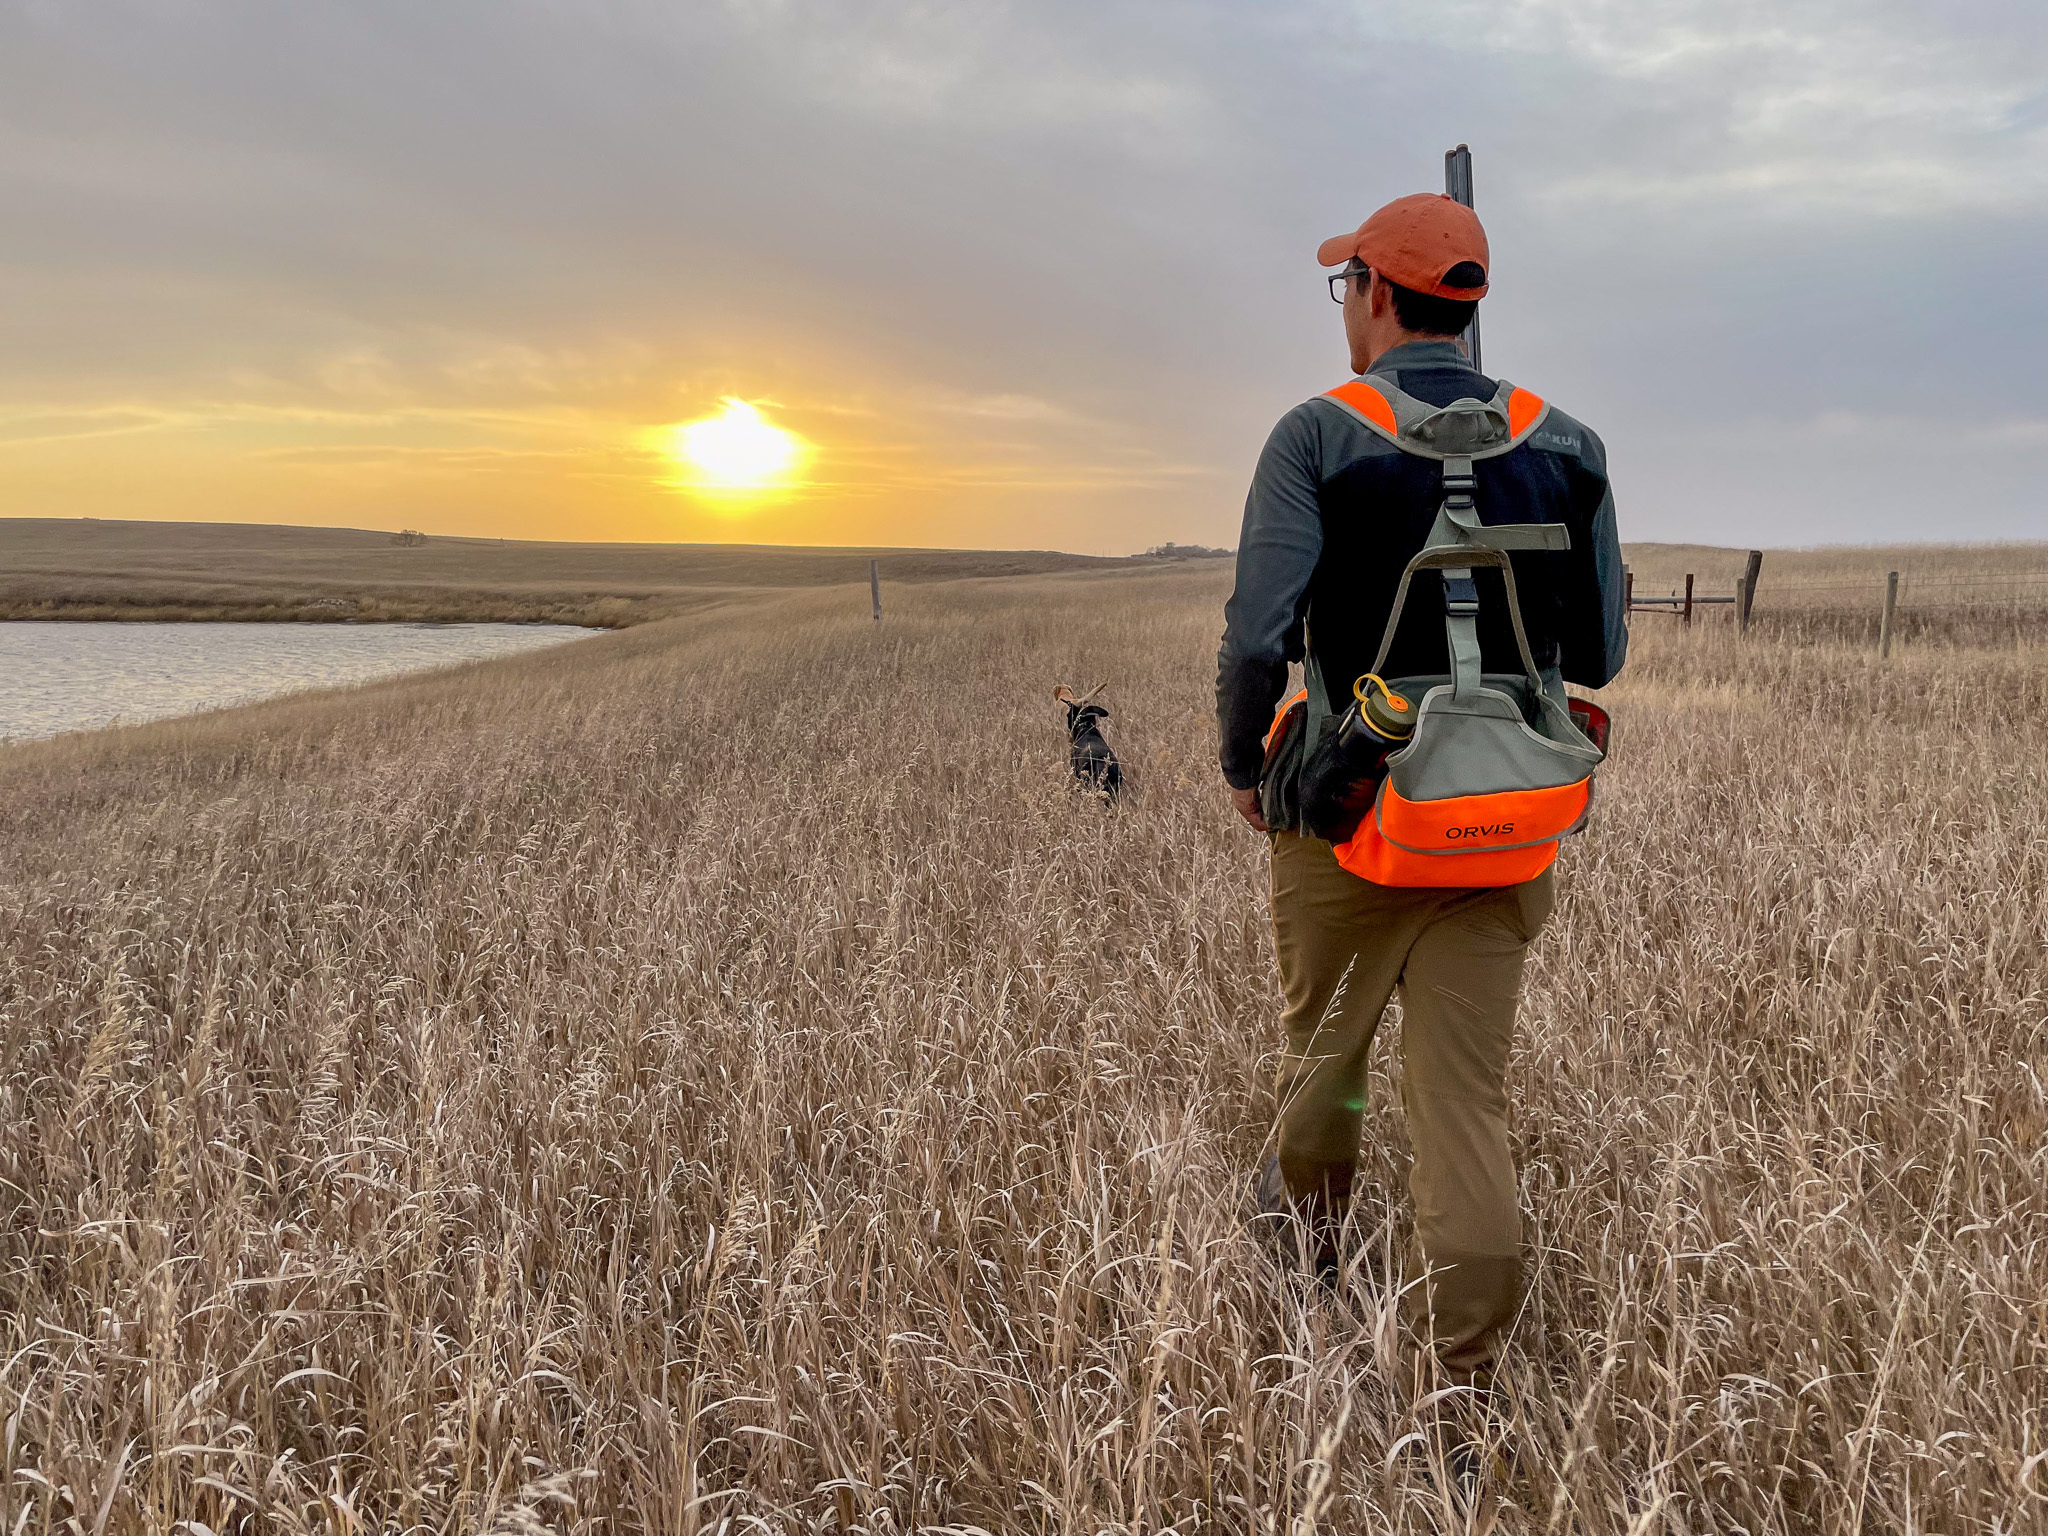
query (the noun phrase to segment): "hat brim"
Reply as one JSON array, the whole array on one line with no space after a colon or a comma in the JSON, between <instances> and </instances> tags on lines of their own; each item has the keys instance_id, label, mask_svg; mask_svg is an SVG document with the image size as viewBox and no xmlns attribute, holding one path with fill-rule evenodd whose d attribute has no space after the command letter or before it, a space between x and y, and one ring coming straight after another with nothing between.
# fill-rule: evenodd
<instances>
[{"instance_id":1,"label":"hat brim","mask_svg":"<svg viewBox=\"0 0 2048 1536\"><path fill-rule=\"evenodd\" d=\"M1318 248L1317 257L1319 264L1325 266L1340 266L1349 261L1356 253L1358 235L1356 231L1327 239Z\"/></svg>"}]
</instances>

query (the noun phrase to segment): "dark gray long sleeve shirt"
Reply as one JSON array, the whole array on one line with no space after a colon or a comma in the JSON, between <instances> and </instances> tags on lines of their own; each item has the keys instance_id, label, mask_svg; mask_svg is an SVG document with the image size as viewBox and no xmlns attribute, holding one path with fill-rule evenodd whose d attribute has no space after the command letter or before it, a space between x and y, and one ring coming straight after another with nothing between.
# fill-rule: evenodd
<instances>
[{"instance_id":1,"label":"dark gray long sleeve shirt","mask_svg":"<svg viewBox=\"0 0 2048 1536\"><path fill-rule=\"evenodd\" d=\"M1302 660L1310 637L1332 693L1341 701L1354 677L1370 668L1403 569L1426 541L1442 499L1440 465L1392 446L1331 400L1317 396L1283 416L1265 445L1248 495L1219 660L1217 695L1222 771L1233 789L1255 786L1263 759L1263 741L1292 662ZM1540 667L1586 687L1601 687L1618 672L1627 654L1621 550L1603 445L1593 432L1554 407L1536 432L1511 452L1476 464L1478 512L1484 523L1563 522L1571 529L1571 548L1564 552L1516 552L1511 558L1532 651ZM1370 371L1430 405L1493 397L1497 382L1472 370L1456 341L1432 342L1397 347L1376 360ZM1439 577L1427 571L1416 576L1384 671L1391 677L1448 672ZM1489 669L1520 671L1500 575L1480 569L1480 641Z\"/></svg>"}]
</instances>

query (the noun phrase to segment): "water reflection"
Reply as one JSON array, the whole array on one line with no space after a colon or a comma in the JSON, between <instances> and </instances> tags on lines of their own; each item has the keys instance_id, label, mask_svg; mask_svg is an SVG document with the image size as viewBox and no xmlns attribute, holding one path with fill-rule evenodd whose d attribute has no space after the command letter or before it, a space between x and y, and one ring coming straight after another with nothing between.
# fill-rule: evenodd
<instances>
[{"instance_id":1,"label":"water reflection","mask_svg":"<svg viewBox=\"0 0 2048 1536\"><path fill-rule=\"evenodd\" d=\"M601 631L561 625L469 624L120 623L116 622L0 621L0 740L30 739L223 707L305 689L337 686L553 645Z\"/></svg>"}]
</instances>

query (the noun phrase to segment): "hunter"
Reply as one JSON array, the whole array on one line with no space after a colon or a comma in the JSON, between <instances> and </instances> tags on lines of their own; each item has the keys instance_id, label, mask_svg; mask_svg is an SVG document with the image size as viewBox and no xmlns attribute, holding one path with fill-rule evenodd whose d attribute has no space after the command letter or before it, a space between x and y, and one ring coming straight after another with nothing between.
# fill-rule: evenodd
<instances>
[{"instance_id":1,"label":"hunter","mask_svg":"<svg viewBox=\"0 0 2048 1536\"><path fill-rule=\"evenodd\" d=\"M1311 654L1338 695L1374 669L1388 678L1446 674L1448 585L1435 570L1418 570L1382 667L1373 668L1405 566L1428 542L1446 496L1437 465L1404 452L1345 405L1385 387L1432 407L1534 396L1476 372L1462 340L1490 281L1488 241L1477 215L1445 195L1401 197L1317 253L1341 312L1354 381L1289 410L1266 441L1247 499L1219 661L1220 763L1239 815L1270 839L1270 902L1282 992L1285 1047L1277 1083L1277 1148L1256 1182L1257 1206L1266 1217L1299 1218L1315 1268L1334 1278L1360 1150L1371 1042L1392 993L1402 994L1403 1099L1413 1153L1409 1187L1427 1283L1408 1289L1413 1320L1452 1383L1483 1386L1519 1304L1523 1275L1517 1178L1510 1147L1507 1075L1525 955L1553 907L1551 872L1507 885L1456 888L1376 884L1345 869L1332 845L1289 826L1269 826L1261 791L1266 738L1293 664ZM1546 690L1563 700L1563 681L1598 689L1621 669L1626 647L1621 555L1602 442L1587 428L1551 407L1525 438L1474 465L1478 519L1485 524L1565 524L1569 549L1520 551L1510 557L1529 649ZM1500 571L1477 569L1477 635L1486 666L1522 671Z\"/></svg>"}]
</instances>

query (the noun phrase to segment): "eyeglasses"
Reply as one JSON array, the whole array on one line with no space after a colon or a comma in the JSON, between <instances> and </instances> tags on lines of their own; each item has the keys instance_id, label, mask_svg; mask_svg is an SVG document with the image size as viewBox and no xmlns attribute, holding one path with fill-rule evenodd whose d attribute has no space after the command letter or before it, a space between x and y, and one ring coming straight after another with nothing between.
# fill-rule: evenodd
<instances>
[{"instance_id":1,"label":"eyeglasses","mask_svg":"<svg viewBox=\"0 0 2048 1536\"><path fill-rule=\"evenodd\" d=\"M1337 273L1328 275L1327 280L1332 300L1341 305L1344 301L1347 287L1351 279L1356 278L1363 280L1369 278L1371 271L1370 267L1360 264L1355 264Z\"/></svg>"}]
</instances>

